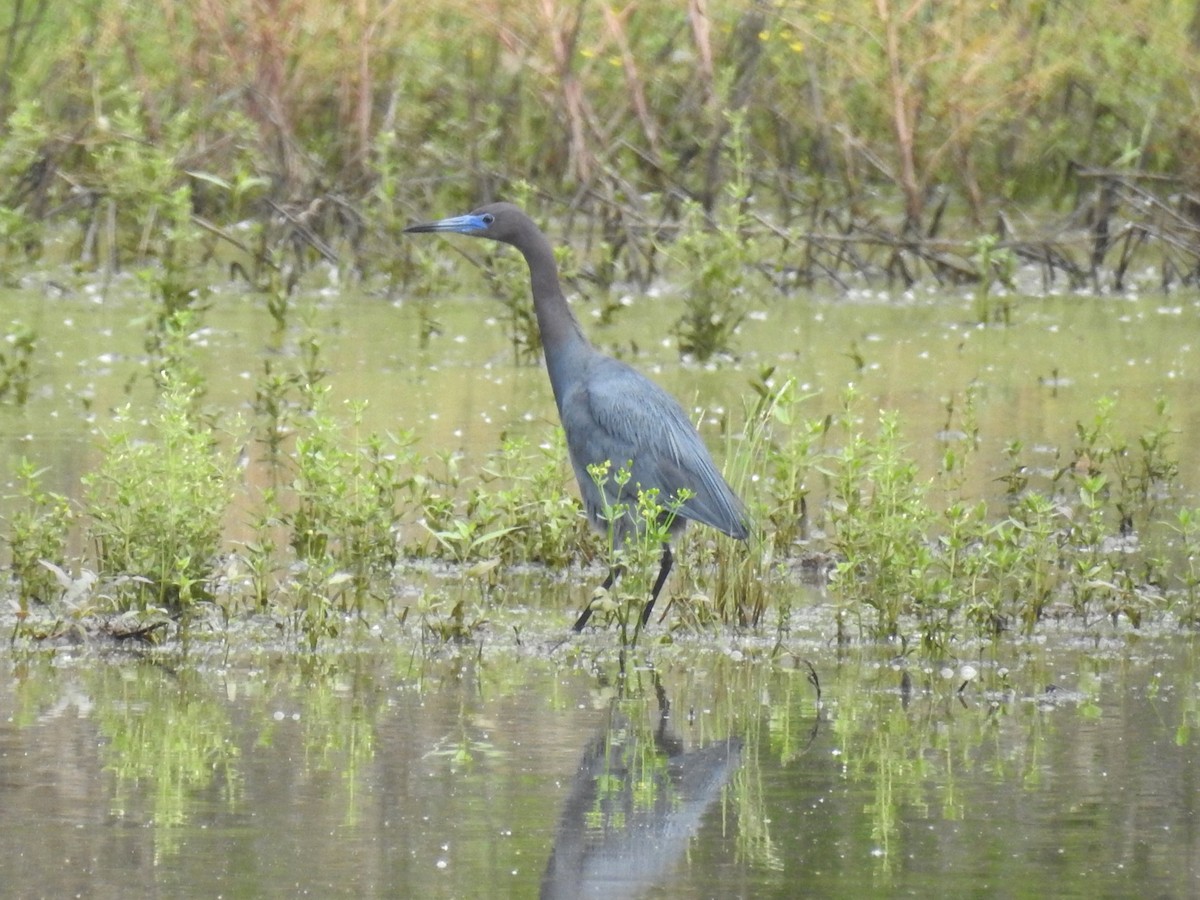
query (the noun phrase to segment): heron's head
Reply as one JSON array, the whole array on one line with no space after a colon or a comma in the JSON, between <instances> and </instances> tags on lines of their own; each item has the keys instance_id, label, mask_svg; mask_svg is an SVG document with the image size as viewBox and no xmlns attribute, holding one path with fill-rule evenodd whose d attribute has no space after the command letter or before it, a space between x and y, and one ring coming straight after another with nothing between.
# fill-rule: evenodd
<instances>
[{"instance_id":1,"label":"heron's head","mask_svg":"<svg viewBox=\"0 0 1200 900\"><path fill-rule=\"evenodd\" d=\"M411 226L405 229L405 233L425 233L436 232L457 233L490 239L520 246L523 235L530 229L536 230L531 220L517 207L508 203L494 203L483 206L468 214L443 219Z\"/></svg>"}]
</instances>

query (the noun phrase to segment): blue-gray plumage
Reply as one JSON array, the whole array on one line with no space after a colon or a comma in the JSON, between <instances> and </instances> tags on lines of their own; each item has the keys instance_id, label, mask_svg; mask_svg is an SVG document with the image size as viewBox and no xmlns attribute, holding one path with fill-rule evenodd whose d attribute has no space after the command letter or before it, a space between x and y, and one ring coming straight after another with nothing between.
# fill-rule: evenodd
<instances>
[{"instance_id":1,"label":"blue-gray plumage","mask_svg":"<svg viewBox=\"0 0 1200 900\"><path fill-rule=\"evenodd\" d=\"M563 296L552 246L531 219L513 204L497 203L481 207L470 214L408 227L406 232L451 232L492 239L515 246L523 255L530 270L532 293L549 377L566 438L569 454L589 520L603 532L605 501L588 470L591 465L611 463L610 477L605 486L608 507L619 504L636 510L638 490L658 489L660 505L668 506L685 490L691 494L679 507L668 533L676 538L691 520L710 526L738 540L745 540L749 532L743 505L716 468L699 435L678 403L662 388L626 364L602 354L589 343ZM673 564L671 544L664 542L659 574L640 620L645 624ZM636 526L632 515L617 522L617 540L625 541ZM632 477L620 492L612 475L628 464ZM582 630L593 610L588 603L573 628ZM610 589L620 571L612 568L603 586Z\"/></svg>"}]
</instances>

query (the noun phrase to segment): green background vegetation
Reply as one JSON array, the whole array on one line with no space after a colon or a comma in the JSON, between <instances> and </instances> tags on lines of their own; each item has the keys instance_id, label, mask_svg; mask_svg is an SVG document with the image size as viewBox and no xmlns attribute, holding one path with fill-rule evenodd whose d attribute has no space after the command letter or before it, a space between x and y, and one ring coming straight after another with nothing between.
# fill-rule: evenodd
<instances>
[{"instance_id":1,"label":"green background vegetation","mask_svg":"<svg viewBox=\"0 0 1200 900\"><path fill-rule=\"evenodd\" d=\"M1198 178L1197 3L706 3L320 3L309 0L16 3L8 6L0 71L0 278L14 283L33 265L66 264L82 279L133 269L154 307L146 322L146 373L157 389L157 407L105 430L105 458L80 507L45 489L35 462L21 468L8 528L20 623L55 590L92 600L71 608L188 609L195 601L225 598L224 610L268 608L284 593L289 620L313 643L389 591L399 553L454 561L489 585L499 562L560 565L615 552L586 542L577 505L561 500L562 452L508 442L479 474L460 473L455 458L418 459L407 435L362 434L324 394L320 338L303 297L308 273L364 282L423 304L422 337L438 332L435 297L448 288L443 249L398 240L412 219L464 211L495 195L515 199L552 224L564 276L584 291L664 276L687 296L673 333L682 354L716 360L729 350L749 291L878 276L907 284L922 276L978 286L978 321L1005 324L1011 312L991 288L1010 285L1023 261L1097 287L1121 285L1132 248L1169 235L1146 224L1110 234L1113 208L1136 201L1186 237L1157 243L1163 284L1200 273L1188 184ZM1178 475L1168 408L1141 434L1122 428L1105 398L1051 477L1030 485L1021 446L1013 444L1004 497L994 508L959 490L977 444L969 395L949 417L960 432L933 481L917 472L894 416L867 425L851 393L838 416L805 421L798 388L783 373L760 372L724 457L760 523L749 554L695 535L688 552L718 562L679 620L763 625L770 605L767 586L795 557L827 554L842 634L911 637L941 647L966 626L981 634L1035 626L1049 608L1064 607L1088 621L1166 610L1197 619L1197 515L1156 503ZM262 358L252 422L229 429L274 465L272 486L250 500L253 536L230 554L221 540L236 462L190 347L218 276L264 296L281 342L297 348L288 370ZM520 260L483 251L480 282L504 298L515 359L538 360ZM13 321L0 363L0 397L23 403L39 336ZM69 574L63 533L84 529L103 594ZM1018 212L1022 225L1054 218L1086 236L1082 243L1010 241ZM440 637L465 637L476 623L463 605L421 611ZM1141 533L1147 554L1132 558L1115 539Z\"/></svg>"},{"instance_id":2,"label":"green background vegetation","mask_svg":"<svg viewBox=\"0 0 1200 900\"><path fill-rule=\"evenodd\" d=\"M930 231L945 196L976 230L1000 204L1015 202L1042 209L1075 204L1079 168L1113 167L1194 180L1200 170L1199 7L1190 0L1004 3L785 2L587 3L478 1L413 4L373 0L332 6L312 0L140 0L136 2L18 0L10 5L0 65L0 235L7 254L36 247L43 223L78 224L77 256L108 263L168 251L189 210L221 229L251 217L264 226L284 215L362 269L388 268L397 226L415 215L463 211L523 180L539 185L556 216L582 210L630 274L646 271L646 245L635 233L679 219L686 198L712 211L731 186L785 223L810 222L831 209L874 217L883 209L912 232ZM732 160L727 139L738 122L745 128L744 159Z\"/></svg>"}]
</instances>

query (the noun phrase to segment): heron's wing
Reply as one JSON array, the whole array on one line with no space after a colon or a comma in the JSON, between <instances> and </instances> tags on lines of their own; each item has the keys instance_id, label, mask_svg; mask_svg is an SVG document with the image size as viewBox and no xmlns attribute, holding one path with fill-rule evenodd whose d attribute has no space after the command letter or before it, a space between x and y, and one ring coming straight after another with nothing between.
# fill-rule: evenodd
<instances>
[{"instance_id":1,"label":"heron's wing","mask_svg":"<svg viewBox=\"0 0 1200 900\"><path fill-rule=\"evenodd\" d=\"M609 461L613 472L631 461L631 486L659 490L659 501L665 505L686 488L694 494L679 508L682 517L712 526L735 537L746 537L744 508L715 467L706 447L678 403L662 388L622 362L596 354L564 396L561 413L570 453L584 496L589 503L600 500L586 470L589 465ZM609 490L610 501L617 500L615 486Z\"/></svg>"}]
</instances>

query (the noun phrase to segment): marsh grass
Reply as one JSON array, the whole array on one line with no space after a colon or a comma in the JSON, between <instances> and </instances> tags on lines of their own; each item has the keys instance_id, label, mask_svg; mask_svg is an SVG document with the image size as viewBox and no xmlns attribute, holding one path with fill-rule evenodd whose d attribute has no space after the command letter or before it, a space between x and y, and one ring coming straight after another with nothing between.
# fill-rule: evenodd
<instances>
[{"instance_id":1,"label":"marsh grass","mask_svg":"<svg viewBox=\"0 0 1200 900\"><path fill-rule=\"evenodd\" d=\"M505 601L502 586L515 565L558 570L598 561L626 572L596 607L630 647L640 638L640 612L658 568L661 545L680 500L637 491L625 466L593 473L599 479L625 479L623 501L606 510L607 536L593 534L573 490L560 427L530 440L507 440L476 467L454 451L418 456L414 435L366 431L363 404L333 402L314 301L301 300L278 310L284 321L272 341L288 351L262 364L250 424L217 429L215 412L205 408L199 332L206 302L201 294L166 294L154 277L147 284L147 375L155 397L144 418L127 405L101 427L100 463L84 477L85 495L77 508L42 487L34 466L22 468L5 516L16 609L23 622L41 601L56 616L80 610L166 609L185 614L199 602L215 600L229 619L247 611L276 616L295 640L313 647L354 620L416 612L433 638L465 640L486 625L489 606ZM939 465L927 472L916 462L904 422L893 412L868 410L850 387L833 408L769 367L750 377L746 408L721 420L725 472L748 506L752 536L743 544L694 526L677 547L678 563L655 608L680 630L775 627L782 641L790 619L790 583L805 576L827 590L835 605L840 640L891 640L935 655L968 638L1034 631L1048 617L1071 616L1088 627L1102 621L1138 623L1165 613L1191 624L1200 619L1197 515L1177 506L1176 430L1166 403L1156 402L1148 426L1127 434L1118 401L1102 397L1047 472L1026 464L1024 446L1010 441L1001 471L986 473L1002 489L996 498L970 494L980 463L974 387L947 400ZM477 591L444 598L435 592L396 610L396 582L407 560L446 563ZM67 557L73 528L86 538L80 558ZM633 540L620 544L615 524L631 520Z\"/></svg>"},{"instance_id":2,"label":"marsh grass","mask_svg":"<svg viewBox=\"0 0 1200 900\"><path fill-rule=\"evenodd\" d=\"M1195 281L1196 252L1163 231L1180 216L1169 196L1186 193L1196 168L1191 7L1134 0L1127 10L1139 33L1115 27L1105 9L1004 5L974 16L965 4L771 4L646 4L621 10L549 0L532 8L449 1L434 9L370 0L334 16L317 0L129 4L100 0L81 10L39 2L12 5L0 84L0 262L37 260L47 249L106 274L153 260L176 266L186 258L240 271L280 302L315 263L335 265L350 278L383 272L393 285L408 283L410 261L394 250L404 220L422 210L461 210L520 188L530 173L596 253L582 264L609 285L618 271L642 286L657 274L659 238L680 227L684 197L718 220L730 192L753 205L762 242L754 264L845 285L848 271L908 282L924 273L981 284L981 317L1004 317L1006 303L989 286L1005 282L1009 253L1027 249L1009 228L983 228L998 208L1063 206L1095 226L1079 248L1054 240L1037 249L1074 283L1103 283L1099 267L1112 250L1115 285L1145 249L1164 255L1162 282ZM710 316L701 306L681 323L681 339L701 353L726 343L737 314ZM1124 207L1163 213L1124 229L1114 211L1113 169L1130 172ZM1144 204L1147 178L1177 178L1160 202ZM958 240L955 263L923 242ZM727 252L716 234L698 257Z\"/></svg>"},{"instance_id":3,"label":"marsh grass","mask_svg":"<svg viewBox=\"0 0 1200 900\"><path fill-rule=\"evenodd\" d=\"M565 568L579 561L598 560L625 572L607 595L594 598L599 621L613 621L627 647L640 639L640 614L658 566L662 542L682 498L663 499L628 484L628 467L594 471L600 485L614 479L628 499L604 509L608 535L594 536L569 488L560 428L538 444L508 440L476 472L464 473L457 453L426 460L415 455L411 435L385 436L362 431L362 405L333 405L324 386L294 386L300 399L286 405L287 439L270 442L280 474L264 489L238 488L232 455L189 389L163 370L153 415L138 422L127 407L106 427L101 464L85 477L86 494L79 510L40 487L39 472L27 465L17 490L22 506L5 520L19 612L26 617L34 600L56 605L66 570L95 568L98 578L87 608L188 610L197 602L217 599L228 617L244 609L277 614L297 640L313 646L355 618L408 613L394 608L394 580L404 559L449 561L479 592L441 599L434 593L412 605L433 638L465 639L485 625L509 565ZM766 369L756 376L742 427L726 426L726 473L748 503L753 535L744 545L695 527L679 545L676 570L659 600L658 613L670 610L675 629L774 626L782 638L788 628L787 584L802 570L821 580L835 603L840 640L891 640L938 655L965 639L1036 630L1045 617L1073 616L1086 627L1104 619L1132 624L1168 611L1184 622L1198 621L1200 534L1194 510L1171 508L1176 471L1170 410L1160 402L1150 425L1132 438L1121 434L1116 401L1104 397L1050 472L1035 475L1018 443L1009 445L998 499L969 495L979 442L972 389L948 404L943 456L936 472L921 472L909 451L902 421L893 413L867 414L853 388L845 393L835 414L812 416L818 400ZM236 494L252 525L249 540L226 544L227 511ZM78 523L91 551L81 560L67 560L64 534ZM294 365L320 370L319 343ZM632 539L621 544L617 524L633 520ZM259 434L282 426L271 418L258 424Z\"/></svg>"}]
</instances>

